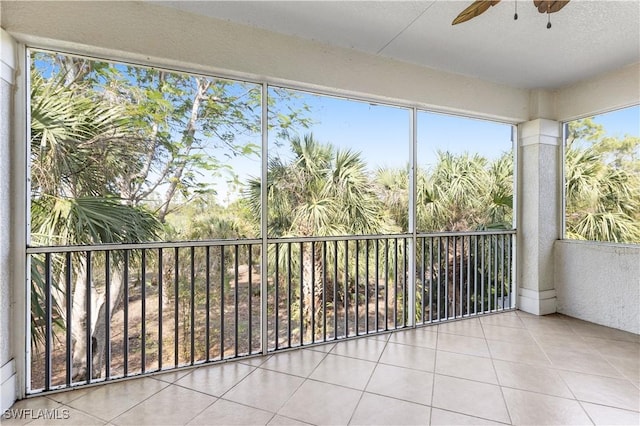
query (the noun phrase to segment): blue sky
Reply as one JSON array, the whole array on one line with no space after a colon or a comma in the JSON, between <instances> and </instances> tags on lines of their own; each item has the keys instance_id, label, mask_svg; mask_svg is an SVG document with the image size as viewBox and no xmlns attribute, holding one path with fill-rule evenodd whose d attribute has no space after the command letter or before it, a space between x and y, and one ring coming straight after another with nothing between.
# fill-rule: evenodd
<instances>
[{"instance_id":1,"label":"blue sky","mask_svg":"<svg viewBox=\"0 0 640 426\"><path fill-rule=\"evenodd\" d=\"M384 167L405 167L409 160L410 132L410 110L403 108L304 93L300 93L300 97L294 101L294 105L306 104L310 107L313 123L309 129L301 129L300 133L312 132L317 140L342 148L348 148L361 152L371 171ZM438 149L459 154L465 152L478 153L490 160L497 158L512 147L511 137L512 125L451 115L420 111L418 115L417 129L418 135L417 157L419 167L434 165ZM594 121L603 125L608 135L620 137L625 135L640 136L640 107L636 106L596 116ZM260 158L233 158L230 163L243 181L245 176L260 176ZM274 139L270 136L269 155L280 155L286 158L289 151L287 145L277 148L274 144ZM233 189L219 183L219 200L223 201Z\"/></svg>"},{"instance_id":2,"label":"blue sky","mask_svg":"<svg viewBox=\"0 0 640 426\"><path fill-rule=\"evenodd\" d=\"M372 170L382 167L403 167L409 162L410 132L410 117L411 113L409 109L329 97L305 94L300 100L305 102L310 106L315 123L309 129L319 141L331 143L337 147L348 148L361 152ZM503 152L511 148L511 126L505 124L425 112L419 112L417 125L418 137L417 157L420 165L432 163L438 149L458 153L466 151L479 152L489 158L496 158Z\"/></svg>"},{"instance_id":3,"label":"blue sky","mask_svg":"<svg viewBox=\"0 0 640 426\"><path fill-rule=\"evenodd\" d=\"M616 137L623 137L626 135L640 137L640 106L636 106L627 108L599 115L594 118L595 122L603 125L608 135Z\"/></svg>"}]
</instances>

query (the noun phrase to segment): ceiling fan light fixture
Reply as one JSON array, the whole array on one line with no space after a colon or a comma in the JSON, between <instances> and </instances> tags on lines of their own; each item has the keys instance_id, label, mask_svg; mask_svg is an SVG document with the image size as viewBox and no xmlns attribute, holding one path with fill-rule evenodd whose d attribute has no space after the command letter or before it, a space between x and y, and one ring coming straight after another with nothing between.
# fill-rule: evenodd
<instances>
[{"instance_id":1,"label":"ceiling fan light fixture","mask_svg":"<svg viewBox=\"0 0 640 426\"><path fill-rule=\"evenodd\" d=\"M456 25L472 19L484 13L492 6L498 4L501 0L476 0L464 10L453 20L452 25ZM547 29L551 29L550 14L557 12L569 3L570 0L533 0L534 5L540 13L547 13L548 16ZM517 0L515 0L515 7L514 20L518 20L517 5Z\"/></svg>"}]
</instances>

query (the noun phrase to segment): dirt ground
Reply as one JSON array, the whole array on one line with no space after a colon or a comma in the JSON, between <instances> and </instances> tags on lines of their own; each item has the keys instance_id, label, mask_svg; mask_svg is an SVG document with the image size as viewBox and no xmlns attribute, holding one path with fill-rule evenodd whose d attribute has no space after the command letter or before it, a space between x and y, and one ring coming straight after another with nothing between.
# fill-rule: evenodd
<instances>
[{"instance_id":1,"label":"dirt ground","mask_svg":"<svg viewBox=\"0 0 640 426\"><path fill-rule=\"evenodd\" d=\"M191 291L181 292L178 300L176 317L176 306L172 288L169 288L171 295L162 307L162 365L158 366L159 352L159 313L158 286L147 282L143 316L142 294L140 285L131 285L129 290L127 327L125 327L124 305L113 314L110 325L110 351L109 376L112 378L142 374L144 344L144 371L148 372L188 365L201 362L219 360L260 352L260 276L258 270L252 270L251 299L249 304L249 272L246 264L238 267L237 310L233 307L236 296L235 279L229 280L224 290L224 316L220 316L220 288L210 288L209 313L209 341L207 357L207 310L205 290L195 292L194 301L193 357L191 343ZM279 288L278 319L278 348L300 345L300 325L299 302L294 291L290 305L285 283L283 279ZM314 319L315 341L322 341L326 332L329 341L336 336L344 336L344 331L348 326L350 336L355 334L355 297L352 293L349 298L348 317L345 322L344 299L338 300L335 319L332 300L327 302L326 319L327 330L323 330L322 309L318 310L320 316ZM375 312L378 307L378 329L384 329L384 286L379 288L379 300L375 301L375 288L370 284L369 301L365 301L365 290L361 288L359 294L358 331L365 334L365 321L370 331L375 328ZM52 355L52 386L65 386L67 352L65 346L65 332L61 330L55 334ZM31 378L31 389L44 388L44 353L33 347ZM268 300L270 341L275 342L275 311L274 294L269 294ZM387 315L390 328L394 327L393 312L401 313L402 306L393 307L393 295L390 294ZM125 328L127 332L128 351L125 360ZM305 344L310 343L311 333L306 329ZM224 345L220 340L224 330ZM105 377L104 368L100 376ZM128 370L125 375L125 362ZM145 334L142 329L144 320Z\"/></svg>"}]
</instances>

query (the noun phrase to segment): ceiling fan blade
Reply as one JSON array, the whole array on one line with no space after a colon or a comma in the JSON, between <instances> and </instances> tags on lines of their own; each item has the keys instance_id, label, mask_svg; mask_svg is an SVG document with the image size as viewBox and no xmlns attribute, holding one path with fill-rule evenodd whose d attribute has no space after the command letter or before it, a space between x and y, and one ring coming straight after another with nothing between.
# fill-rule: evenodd
<instances>
[{"instance_id":1,"label":"ceiling fan blade","mask_svg":"<svg viewBox=\"0 0 640 426\"><path fill-rule=\"evenodd\" d=\"M491 7L499 3L501 0L477 0L465 9L453 20L452 25L454 25L465 22L483 13Z\"/></svg>"},{"instance_id":2,"label":"ceiling fan blade","mask_svg":"<svg viewBox=\"0 0 640 426\"><path fill-rule=\"evenodd\" d=\"M540 13L554 13L560 10L569 3L569 0L557 1L534 0L534 4L537 8Z\"/></svg>"}]
</instances>

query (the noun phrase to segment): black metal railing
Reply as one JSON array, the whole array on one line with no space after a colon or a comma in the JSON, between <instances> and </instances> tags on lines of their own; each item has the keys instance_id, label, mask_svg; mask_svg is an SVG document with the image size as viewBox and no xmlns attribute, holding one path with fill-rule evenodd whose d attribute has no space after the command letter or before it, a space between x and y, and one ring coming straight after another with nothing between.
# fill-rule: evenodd
<instances>
[{"instance_id":1,"label":"black metal railing","mask_svg":"<svg viewBox=\"0 0 640 426\"><path fill-rule=\"evenodd\" d=\"M260 353L260 276L256 268L260 258L260 240L204 242L135 244L123 246L62 247L29 249L31 264L31 390L50 390L82 384Z\"/></svg>"},{"instance_id":2,"label":"black metal railing","mask_svg":"<svg viewBox=\"0 0 640 426\"><path fill-rule=\"evenodd\" d=\"M33 247L27 249L31 280L31 315L28 393L36 393L235 358L513 308L513 242L515 231L495 232L419 234L237 240L60 247Z\"/></svg>"},{"instance_id":3,"label":"black metal railing","mask_svg":"<svg viewBox=\"0 0 640 426\"><path fill-rule=\"evenodd\" d=\"M416 293L416 323L425 324L507 309L514 307L513 276L513 248L515 231L430 234L419 234L417 238Z\"/></svg>"},{"instance_id":4,"label":"black metal railing","mask_svg":"<svg viewBox=\"0 0 640 426\"><path fill-rule=\"evenodd\" d=\"M389 330L407 326L408 252L411 236L388 235L384 236L364 236L291 239L282 239L269 244L269 255L273 268L268 289L271 333L269 351L340 339Z\"/></svg>"}]
</instances>

